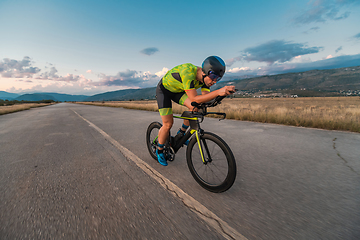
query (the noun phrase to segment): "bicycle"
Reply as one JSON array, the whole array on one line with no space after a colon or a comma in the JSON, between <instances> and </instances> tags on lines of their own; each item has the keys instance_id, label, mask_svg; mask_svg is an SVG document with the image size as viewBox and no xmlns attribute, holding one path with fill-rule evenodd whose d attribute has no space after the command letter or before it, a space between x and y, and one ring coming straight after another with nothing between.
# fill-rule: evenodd
<instances>
[{"instance_id":1,"label":"bicycle","mask_svg":"<svg viewBox=\"0 0 360 240\"><path fill-rule=\"evenodd\" d=\"M222 102L223 96L219 96L210 102L199 104L193 101L192 105L199 111L184 111L181 116L173 116L174 118L185 119L189 120L190 126L184 135L180 133L174 137L169 134L169 136L165 144L164 153L168 161L174 161L175 155L179 149L183 147L186 141L189 140L186 152L187 165L192 175L199 185L209 191L219 193L228 190L234 183L236 176L236 164L234 156L231 150L225 141L213 133L206 132L199 126L203 121L205 116L211 114L222 116L219 121L226 118L226 114L219 112L207 112L207 107L214 107ZM156 151L158 143L157 141L159 129L161 128L162 124L158 122L152 122L148 127L146 137L147 147L151 156L157 161Z\"/></svg>"}]
</instances>

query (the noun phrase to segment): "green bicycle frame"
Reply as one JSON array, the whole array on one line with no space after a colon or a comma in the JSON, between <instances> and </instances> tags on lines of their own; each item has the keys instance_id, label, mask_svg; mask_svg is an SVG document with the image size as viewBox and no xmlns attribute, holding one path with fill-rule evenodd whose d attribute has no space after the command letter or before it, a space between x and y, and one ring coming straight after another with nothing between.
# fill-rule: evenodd
<instances>
[{"instance_id":1,"label":"green bicycle frame","mask_svg":"<svg viewBox=\"0 0 360 240\"><path fill-rule=\"evenodd\" d=\"M206 163L203 150L201 146L201 143L199 133L201 130L199 123L199 119L198 117L194 117L191 112L186 111L180 116L173 116L174 118L183 119L189 120L190 124L190 129L181 140L182 140L174 146L174 151L176 152L180 149L187 139L188 139L195 133L196 138L199 148L199 149L202 159L203 162ZM205 147L207 151L207 146L205 146Z\"/></svg>"}]
</instances>

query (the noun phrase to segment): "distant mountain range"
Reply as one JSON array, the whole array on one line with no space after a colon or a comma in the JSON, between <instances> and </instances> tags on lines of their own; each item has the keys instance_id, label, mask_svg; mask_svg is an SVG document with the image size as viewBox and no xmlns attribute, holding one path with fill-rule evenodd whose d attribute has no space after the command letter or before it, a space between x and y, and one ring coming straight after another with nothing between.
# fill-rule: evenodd
<instances>
[{"instance_id":1,"label":"distant mountain range","mask_svg":"<svg viewBox=\"0 0 360 240\"><path fill-rule=\"evenodd\" d=\"M118 91L108 92L100 94L94 95L83 100L85 101L111 101L132 100L136 100L155 99L156 91L156 87L151 87L153 88L135 89L120 90Z\"/></svg>"},{"instance_id":2,"label":"distant mountain range","mask_svg":"<svg viewBox=\"0 0 360 240\"><path fill-rule=\"evenodd\" d=\"M316 90L334 92L344 90L356 90L360 91L360 65L355 67L351 67L325 70L312 70L304 72L289 73L274 75L269 75L253 78L229 81L238 88L236 89L242 90L265 91L292 90ZM216 86L216 90L230 83L229 82L219 82Z\"/></svg>"},{"instance_id":3,"label":"distant mountain range","mask_svg":"<svg viewBox=\"0 0 360 240\"><path fill-rule=\"evenodd\" d=\"M296 91L300 90L317 91L337 92L342 91L360 91L360 66L352 67L323 70L313 70L304 72L290 73L275 75L257 77L244 79L237 79L230 81L226 81L220 82L213 86L211 90L215 90L229 84L235 85L236 88L243 91L271 91L275 92L277 91L292 90ZM6 100L19 100L36 101L43 100L66 101L111 101L130 100L153 99L155 98L155 87L150 88L138 89L130 89L108 92L91 96L81 95L73 95L53 93L38 93L19 95L17 94L0 91L0 99Z\"/></svg>"},{"instance_id":4,"label":"distant mountain range","mask_svg":"<svg viewBox=\"0 0 360 240\"><path fill-rule=\"evenodd\" d=\"M7 100L5 99L10 100L11 100L19 96L19 94L11 93L3 91L0 91L0 99Z\"/></svg>"},{"instance_id":5,"label":"distant mountain range","mask_svg":"<svg viewBox=\"0 0 360 240\"><path fill-rule=\"evenodd\" d=\"M51 93L36 93L32 94L25 94L20 96L14 99L19 101L24 100L31 101L48 100L61 101L59 102L70 101L82 101L89 96L83 95L71 95L67 94Z\"/></svg>"},{"instance_id":6,"label":"distant mountain range","mask_svg":"<svg viewBox=\"0 0 360 240\"><path fill-rule=\"evenodd\" d=\"M4 91L0 91L0 99L5 100L32 101L51 100L63 102L64 101L83 101L84 99L89 97L90 96L82 95L71 95L67 94L51 93L37 93L18 95L20 94L9 93Z\"/></svg>"}]
</instances>

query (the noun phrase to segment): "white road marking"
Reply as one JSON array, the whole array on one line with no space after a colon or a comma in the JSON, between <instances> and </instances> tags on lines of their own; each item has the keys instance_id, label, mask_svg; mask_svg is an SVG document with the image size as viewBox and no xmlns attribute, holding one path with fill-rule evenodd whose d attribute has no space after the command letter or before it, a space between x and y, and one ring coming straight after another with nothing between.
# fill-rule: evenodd
<instances>
[{"instance_id":1,"label":"white road marking","mask_svg":"<svg viewBox=\"0 0 360 240\"><path fill-rule=\"evenodd\" d=\"M165 177L129 150L120 144L114 139L101 129L91 122L83 117L75 111L73 110L75 114L76 114L102 135L106 139L110 142L128 159L132 161L147 174L155 180L162 186L167 190L171 192L173 195L181 200L185 206L195 213L202 219L221 234L221 235L227 239L239 239L244 240L248 239L228 225L228 224L204 206L199 202L186 193L180 188Z\"/></svg>"}]
</instances>

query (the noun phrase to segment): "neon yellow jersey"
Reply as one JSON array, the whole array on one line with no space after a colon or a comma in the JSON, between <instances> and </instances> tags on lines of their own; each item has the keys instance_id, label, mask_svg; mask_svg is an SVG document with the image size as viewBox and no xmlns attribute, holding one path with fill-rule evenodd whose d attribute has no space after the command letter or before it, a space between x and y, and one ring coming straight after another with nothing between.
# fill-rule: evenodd
<instances>
[{"instance_id":1,"label":"neon yellow jersey","mask_svg":"<svg viewBox=\"0 0 360 240\"><path fill-rule=\"evenodd\" d=\"M209 87L197 80L196 79L197 69L198 67L190 63L186 63L186 64L179 65L175 67L168 71L162 79L162 83L165 88L170 91L174 93L184 92L185 91L193 89L197 89L201 87L201 91L210 91Z\"/></svg>"}]
</instances>

